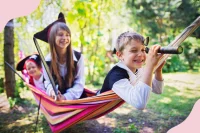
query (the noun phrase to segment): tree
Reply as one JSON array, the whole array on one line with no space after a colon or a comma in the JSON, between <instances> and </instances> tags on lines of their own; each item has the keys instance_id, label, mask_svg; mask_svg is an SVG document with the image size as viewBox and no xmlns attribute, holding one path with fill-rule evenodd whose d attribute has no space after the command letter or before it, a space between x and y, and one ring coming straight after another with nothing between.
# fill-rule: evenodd
<instances>
[{"instance_id":1,"label":"tree","mask_svg":"<svg viewBox=\"0 0 200 133\"><path fill-rule=\"evenodd\" d=\"M172 10L171 13L171 19L174 23L174 26L172 27L176 27L184 29L186 27L193 21L198 17L200 16L200 1L196 0L189 1L187 0L182 0L180 4L176 10ZM192 35L193 37L200 38L200 29L198 28Z\"/></svg>"},{"instance_id":2,"label":"tree","mask_svg":"<svg viewBox=\"0 0 200 133\"><path fill-rule=\"evenodd\" d=\"M10 20L6 26L5 25L4 32L4 61L8 62L10 65L14 67L14 33L13 20ZM4 65L5 75L5 83L4 87L6 91L7 97L12 97L13 99L15 92L14 94L15 90L15 83L16 85L15 77L15 73L6 65Z\"/></svg>"}]
</instances>

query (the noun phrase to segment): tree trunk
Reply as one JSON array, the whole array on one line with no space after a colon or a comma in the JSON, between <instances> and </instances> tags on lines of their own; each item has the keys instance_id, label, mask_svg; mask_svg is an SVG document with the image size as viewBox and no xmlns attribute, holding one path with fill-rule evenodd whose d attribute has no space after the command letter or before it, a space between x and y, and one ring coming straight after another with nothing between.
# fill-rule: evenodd
<instances>
[{"instance_id":1,"label":"tree trunk","mask_svg":"<svg viewBox=\"0 0 200 133\"><path fill-rule=\"evenodd\" d=\"M15 68L14 61L14 33L13 20L10 20L6 26L5 25L4 32L4 61L8 62L12 67L13 65L13 68ZM15 73L6 65L4 65L5 75L5 80L4 89L5 87L7 97L12 97L12 98L14 97L15 85L16 84L15 77Z\"/></svg>"}]
</instances>

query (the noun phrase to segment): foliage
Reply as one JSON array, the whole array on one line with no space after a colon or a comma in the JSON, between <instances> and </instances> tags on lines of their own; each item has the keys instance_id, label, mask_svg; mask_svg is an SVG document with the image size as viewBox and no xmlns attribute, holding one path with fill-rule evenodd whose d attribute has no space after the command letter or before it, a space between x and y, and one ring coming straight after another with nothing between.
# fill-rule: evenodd
<instances>
[{"instance_id":1,"label":"foliage","mask_svg":"<svg viewBox=\"0 0 200 133\"><path fill-rule=\"evenodd\" d=\"M15 106L15 105L23 102L23 99L21 95L19 95L23 92L27 91L28 88L25 86L23 81L19 80L17 80L14 94L14 98L9 97L8 100L11 108Z\"/></svg>"},{"instance_id":2,"label":"foliage","mask_svg":"<svg viewBox=\"0 0 200 133\"><path fill-rule=\"evenodd\" d=\"M13 108L14 107L16 103L18 98L13 98L9 97L8 99L10 106L10 108Z\"/></svg>"},{"instance_id":3,"label":"foliage","mask_svg":"<svg viewBox=\"0 0 200 133\"><path fill-rule=\"evenodd\" d=\"M166 73L173 72L183 72L188 70L187 65L183 59L181 58L182 56L175 55L171 57L167 60L165 65L163 69L163 72L168 72Z\"/></svg>"},{"instance_id":4,"label":"foliage","mask_svg":"<svg viewBox=\"0 0 200 133\"><path fill-rule=\"evenodd\" d=\"M173 28L177 27L180 28L184 28L190 24L191 22L192 21L196 19L196 18L200 16L200 1L198 0L194 0L186 1L188 0L183 0L178 2L180 3L178 7L178 8L175 9L171 11L171 20L173 20ZM197 29L192 35L193 37L200 38L200 29Z\"/></svg>"},{"instance_id":5,"label":"foliage","mask_svg":"<svg viewBox=\"0 0 200 133\"><path fill-rule=\"evenodd\" d=\"M125 129L123 128L116 128L114 131L114 133L127 133Z\"/></svg>"},{"instance_id":6,"label":"foliage","mask_svg":"<svg viewBox=\"0 0 200 133\"><path fill-rule=\"evenodd\" d=\"M143 0L142 1L128 0L127 5L132 11L132 16L134 20L134 23L137 23L139 25L136 30L137 31L144 35L149 36L153 39L150 40L150 45L155 44L167 45L174 40L177 35L181 33L181 31L185 28L199 16L200 16L200 2L195 0L189 1L184 0L166 1ZM198 57L197 56L198 50L200 47L199 45L194 44L191 45L194 47L191 47L190 51L194 51L188 53L188 51L187 46L183 46L188 44L186 43L181 44L184 48L184 54L187 64L184 59L175 56L168 60L166 65L164 69L165 72L185 71L189 69L193 69L194 65L198 65L197 62ZM200 37L200 28L198 28L192 35L197 41ZM196 53L194 53L195 50Z\"/></svg>"},{"instance_id":7,"label":"foliage","mask_svg":"<svg viewBox=\"0 0 200 133\"><path fill-rule=\"evenodd\" d=\"M139 129L133 124L129 125L129 133L139 133Z\"/></svg>"},{"instance_id":8,"label":"foliage","mask_svg":"<svg viewBox=\"0 0 200 133\"><path fill-rule=\"evenodd\" d=\"M139 129L137 128L138 127L133 124L130 124L127 130L125 127L119 127L115 128L113 132L116 133L139 133Z\"/></svg>"},{"instance_id":9,"label":"foliage","mask_svg":"<svg viewBox=\"0 0 200 133\"><path fill-rule=\"evenodd\" d=\"M188 42L184 42L183 45L184 43L184 49L185 47L184 54L184 55L188 63L189 68L192 70L193 70L195 65L198 61L199 60L198 53L198 49L200 48L196 49L192 49L192 43Z\"/></svg>"}]
</instances>

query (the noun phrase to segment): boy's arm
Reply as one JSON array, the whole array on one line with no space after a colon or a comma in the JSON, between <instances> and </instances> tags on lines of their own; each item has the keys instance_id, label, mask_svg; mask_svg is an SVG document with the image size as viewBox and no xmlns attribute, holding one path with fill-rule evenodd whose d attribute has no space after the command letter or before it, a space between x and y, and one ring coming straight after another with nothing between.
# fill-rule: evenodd
<instances>
[{"instance_id":1,"label":"boy's arm","mask_svg":"<svg viewBox=\"0 0 200 133\"><path fill-rule=\"evenodd\" d=\"M150 86L152 86L153 73L154 73L156 65L157 65L159 60L160 60L163 55L161 54L159 54L157 53L161 46L159 45L155 45L151 47L147 56L146 62L146 66L145 66L141 81L146 84ZM160 76L162 76L160 72L158 72L156 75L158 79L163 78ZM159 71L158 68L156 71ZM160 70L162 70L161 68Z\"/></svg>"},{"instance_id":2,"label":"boy's arm","mask_svg":"<svg viewBox=\"0 0 200 133\"><path fill-rule=\"evenodd\" d=\"M145 108L148 101L151 90L151 87L144 83L140 81L133 86L128 79L122 79L118 81L113 85L113 86L112 90L120 97L125 101L136 108L141 110Z\"/></svg>"},{"instance_id":3,"label":"boy's arm","mask_svg":"<svg viewBox=\"0 0 200 133\"><path fill-rule=\"evenodd\" d=\"M161 81L163 81L162 70L163 66L165 65L166 61L164 61L155 71L155 76L156 80Z\"/></svg>"},{"instance_id":4,"label":"boy's arm","mask_svg":"<svg viewBox=\"0 0 200 133\"><path fill-rule=\"evenodd\" d=\"M155 71L155 76L152 83L152 91L157 94L161 94L163 92L164 80L162 74L162 69L165 63L165 60Z\"/></svg>"}]
</instances>

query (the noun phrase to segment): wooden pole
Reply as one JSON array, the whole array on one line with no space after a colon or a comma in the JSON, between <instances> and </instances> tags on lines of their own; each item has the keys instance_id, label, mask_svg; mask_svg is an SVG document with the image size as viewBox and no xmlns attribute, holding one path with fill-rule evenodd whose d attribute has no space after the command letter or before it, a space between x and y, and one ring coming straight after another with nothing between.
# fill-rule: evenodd
<instances>
[{"instance_id":1,"label":"wooden pole","mask_svg":"<svg viewBox=\"0 0 200 133\"><path fill-rule=\"evenodd\" d=\"M182 42L196 30L200 25L200 15L197 19L192 22L189 26L184 29L182 33L177 36L174 41L173 41L167 46L177 47L175 46L180 46ZM161 64L171 55L169 54L165 54L162 58L158 63L157 67L156 68L160 66L160 64Z\"/></svg>"}]
</instances>

